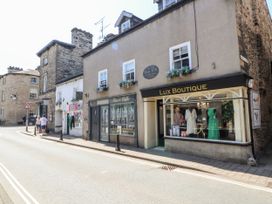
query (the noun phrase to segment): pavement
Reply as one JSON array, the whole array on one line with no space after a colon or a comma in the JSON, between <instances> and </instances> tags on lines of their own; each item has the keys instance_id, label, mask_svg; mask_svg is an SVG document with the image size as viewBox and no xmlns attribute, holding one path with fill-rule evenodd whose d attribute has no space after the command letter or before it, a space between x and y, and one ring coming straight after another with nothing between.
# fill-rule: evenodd
<instances>
[{"instance_id":1,"label":"pavement","mask_svg":"<svg viewBox=\"0 0 272 204\"><path fill-rule=\"evenodd\" d=\"M39 134L35 136L33 127L29 127L29 132L23 131L24 134L35 137L39 137L43 139L66 144L105 152L145 160L162 164L162 168L169 170L176 168L183 168L207 173L212 175L216 175L225 178L249 184L257 185L258 186L272 188L272 144L268 149L263 157L258 162L258 166L251 166L243 164L222 161L184 154L173 153L165 151L161 148L145 149L122 145L120 146L122 151L115 151L115 144L89 141L78 137L63 135L63 140L60 140L60 135L50 133L45 135Z\"/></svg>"}]
</instances>

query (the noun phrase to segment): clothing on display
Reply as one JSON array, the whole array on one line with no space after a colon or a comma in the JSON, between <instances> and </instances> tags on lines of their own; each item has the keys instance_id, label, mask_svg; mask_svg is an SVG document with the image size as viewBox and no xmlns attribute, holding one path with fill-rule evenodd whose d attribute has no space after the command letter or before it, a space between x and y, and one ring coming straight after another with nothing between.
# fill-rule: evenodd
<instances>
[{"instance_id":1,"label":"clothing on display","mask_svg":"<svg viewBox=\"0 0 272 204\"><path fill-rule=\"evenodd\" d=\"M192 134L196 134L197 132L197 126L196 124L197 114L195 109L186 109L185 115L185 119L187 122L187 129L186 131L187 135Z\"/></svg>"},{"instance_id":2,"label":"clothing on display","mask_svg":"<svg viewBox=\"0 0 272 204\"><path fill-rule=\"evenodd\" d=\"M209 108L208 111L208 118L209 116L208 123L208 139L219 139L220 135L219 132L218 121L216 117L216 109L214 108Z\"/></svg>"}]
</instances>

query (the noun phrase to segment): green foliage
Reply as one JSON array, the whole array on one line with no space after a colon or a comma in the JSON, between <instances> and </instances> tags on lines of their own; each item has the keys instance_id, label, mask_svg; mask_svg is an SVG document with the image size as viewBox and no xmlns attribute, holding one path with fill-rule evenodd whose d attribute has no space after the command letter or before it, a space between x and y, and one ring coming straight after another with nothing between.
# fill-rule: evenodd
<instances>
[{"instance_id":1,"label":"green foliage","mask_svg":"<svg viewBox=\"0 0 272 204\"><path fill-rule=\"evenodd\" d=\"M167 78L171 79L173 78L185 76L192 73L192 69L189 68L191 67L185 66L187 67L182 67L182 69L175 69L169 70L167 74Z\"/></svg>"}]
</instances>

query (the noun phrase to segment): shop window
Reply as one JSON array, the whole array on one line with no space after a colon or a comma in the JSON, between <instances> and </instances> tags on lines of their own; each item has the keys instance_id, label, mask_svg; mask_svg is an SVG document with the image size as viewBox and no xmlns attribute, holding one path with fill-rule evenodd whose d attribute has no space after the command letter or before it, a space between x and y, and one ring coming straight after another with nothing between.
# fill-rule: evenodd
<instances>
[{"instance_id":1,"label":"shop window","mask_svg":"<svg viewBox=\"0 0 272 204\"><path fill-rule=\"evenodd\" d=\"M176 0L163 0L163 9L164 9L172 5L178 1Z\"/></svg>"},{"instance_id":2,"label":"shop window","mask_svg":"<svg viewBox=\"0 0 272 204\"><path fill-rule=\"evenodd\" d=\"M179 45L172 47L169 49L170 67L171 71L173 69L180 70L187 67L191 68L191 55L190 46L190 42L186 42Z\"/></svg>"},{"instance_id":3,"label":"shop window","mask_svg":"<svg viewBox=\"0 0 272 204\"><path fill-rule=\"evenodd\" d=\"M106 88L108 83L107 82L108 78L107 80L108 76L107 78L107 69L105 69L98 72L98 88Z\"/></svg>"},{"instance_id":4,"label":"shop window","mask_svg":"<svg viewBox=\"0 0 272 204\"><path fill-rule=\"evenodd\" d=\"M181 99L176 99L174 98L168 101L165 105L165 112L166 122L165 126L166 130L166 136L186 138L195 138L211 140L240 141L238 142L245 140L245 128L248 128L245 121L245 114L243 110L247 103L244 99L234 97L230 94L214 94L213 96L209 95L209 97L205 96L197 96L191 97L185 101Z\"/></svg>"},{"instance_id":5,"label":"shop window","mask_svg":"<svg viewBox=\"0 0 272 204\"><path fill-rule=\"evenodd\" d=\"M128 20L124 22L121 24L121 33L126 31L126 30L130 29L130 20Z\"/></svg>"},{"instance_id":6,"label":"shop window","mask_svg":"<svg viewBox=\"0 0 272 204\"><path fill-rule=\"evenodd\" d=\"M136 113L135 108L135 100L133 97L127 96L126 97L122 97L114 99L112 99L112 102L115 102L110 105L110 125L111 123L110 130L111 134L116 135L117 133L117 127L121 125L121 135L124 136L135 136L135 123L136 125L135 116Z\"/></svg>"},{"instance_id":7,"label":"shop window","mask_svg":"<svg viewBox=\"0 0 272 204\"><path fill-rule=\"evenodd\" d=\"M131 61L124 62L123 65L123 81L135 81L135 60L129 60Z\"/></svg>"}]
</instances>

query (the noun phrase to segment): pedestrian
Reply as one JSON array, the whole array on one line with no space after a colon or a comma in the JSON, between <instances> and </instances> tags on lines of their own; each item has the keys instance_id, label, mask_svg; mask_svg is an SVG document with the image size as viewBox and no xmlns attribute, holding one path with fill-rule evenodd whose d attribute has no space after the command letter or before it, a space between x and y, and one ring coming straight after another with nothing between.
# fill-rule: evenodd
<instances>
[{"instance_id":1,"label":"pedestrian","mask_svg":"<svg viewBox=\"0 0 272 204\"><path fill-rule=\"evenodd\" d=\"M40 120L41 124L42 133L45 133L46 132L47 124L48 121L46 117L45 116L44 114Z\"/></svg>"},{"instance_id":2,"label":"pedestrian","mask_svg":"<svg viewBox=\"0 0 272 204\"><path fill-rule=\"evenodd\" d=\"M41 123L40 116L37 116L36 119L36 128L39 134L40 132L41 134Z\"/></svg>"}]
</instances>

